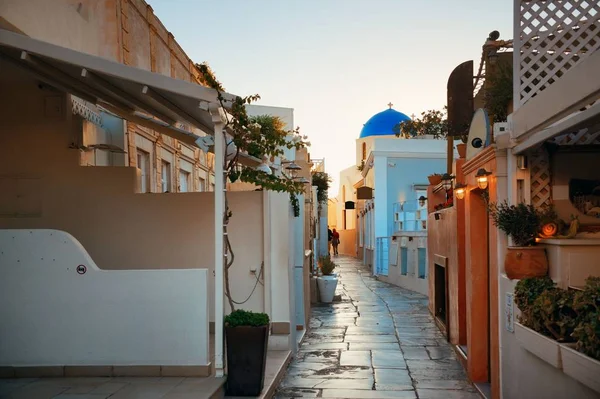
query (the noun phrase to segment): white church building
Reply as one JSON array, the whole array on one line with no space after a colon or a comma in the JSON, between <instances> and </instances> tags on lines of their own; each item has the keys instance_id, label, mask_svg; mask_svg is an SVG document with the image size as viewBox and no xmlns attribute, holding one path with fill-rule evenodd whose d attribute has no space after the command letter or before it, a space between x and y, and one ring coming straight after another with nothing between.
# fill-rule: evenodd
<instances>
[{"instance_id":1,"label":"white church building","mask_svg":"<svg viewBox=\"0 0 600 399\"><path fill-rule=\"evenodd\" d=\"M427 294L427 197L428 175L436 173L444 174L446 167L447 141L426 136L406 139L396 137L394 127L410 118L406 115L393 109L392 104L388 104L389 108L372 116L364 125L356 142L356 153L355 164L340 172L339 194L334 202L336 208L335 227L340 233L342 243L340 253L357 256L365 263L380 280L422 293Z\"/></svg>"}]
</instances>

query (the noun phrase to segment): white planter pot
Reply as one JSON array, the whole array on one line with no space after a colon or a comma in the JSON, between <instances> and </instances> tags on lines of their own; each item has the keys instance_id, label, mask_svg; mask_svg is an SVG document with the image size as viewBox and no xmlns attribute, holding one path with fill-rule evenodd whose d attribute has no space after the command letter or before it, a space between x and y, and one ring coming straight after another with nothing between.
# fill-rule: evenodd
<instances>
[{"instance_id":1,"label":"white planter pot","mask_svg":"<svg viewBox=\"0 0 600 399\"><path fill-rule=\"evenodd\" d=\"M521 346L528 351L558 369L562 368L560 345L557 341L544 336L524 326L519 323L515 323L515 335Z\"/></svg>"},{"instance_id":2,"label":"white planter pot","mask_svg":"<svg viewBox=\"0 0 600 399\"><path fill-rule=\"evenodd\" d=\"M562 359L563 371L564 373L595 391L600 393L600 362L566 345L560 345L560 350Z\"/></svg>"},{"instance_id":3,"label":"white planter pot","mask_svg":"<svg viewBox=\"0 0 600 399\"><path fill-rule=\"evenodd\" d=\"M317 282L319 290L320 298L321 302L327 303L331 303L333 300L338 281L337 277L332 275L328 275L324 276L318 277Z\"/></svg>"}]
</instances>

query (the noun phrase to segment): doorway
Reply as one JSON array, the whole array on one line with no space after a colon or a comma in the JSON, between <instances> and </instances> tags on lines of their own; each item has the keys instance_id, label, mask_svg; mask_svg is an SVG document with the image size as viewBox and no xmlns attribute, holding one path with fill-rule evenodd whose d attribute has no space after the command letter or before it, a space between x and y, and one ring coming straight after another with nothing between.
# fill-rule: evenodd
<instances>
[{"instance_id":1,"label":"doorway","mask_svg":"<svg viewBox=\"0 0 600 399\"><path fill-rule=\"evenodd\" d=\"M468 354L467 361L469 378L476 383L490 383L490 371L491 367L490 344L490 273L489 250L489 217L483 190L475 189L470 192L466 210L468 217L467 260L466 265L468 309L467 314L467 348Z\"/></svg>"}]
</instances>

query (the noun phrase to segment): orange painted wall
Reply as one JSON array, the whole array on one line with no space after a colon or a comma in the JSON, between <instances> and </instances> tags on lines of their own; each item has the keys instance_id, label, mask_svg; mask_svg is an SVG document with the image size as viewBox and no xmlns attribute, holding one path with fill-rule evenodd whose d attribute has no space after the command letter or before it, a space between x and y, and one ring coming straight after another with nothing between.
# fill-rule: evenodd
<instances>
[{"instance_id":1,"label":"orange painted wall","mask_svg":"<svg viewBox=\"0 0 600 399\"><path fill-rule=\"evenodd\" d=\"M464 181L469 186L465 197L466 263L466 288L468 365L467 369L470 379L476 382L481 381L491 381L493 398L499 398L499 348L498 335L499 331L498 294L497 231L487 214L486 205L481 196L481 191L477 187L475 175L479 168L483 168L494 173L490 177L488 192L490 201L496 201L497 195L495 174L496 170L495 147L489 147L476 157L463 165Z\"/></svg>"},{"instance_id":2,"label":"orange painted wall","mask_svg":"<svg viewBox=\"0 0 600 399\"><path fill-rule=\"evenodd\" d=\"M437 212L442 215L439 220L435 220L433 206L446 201L444 191L433 194L432 185L428 189L428 206L430 213L428 220L429 287L430 311L434 311L434 289L435 279L434 266L435 254L448 258L448 304L450 336L450 343L457 345L466 343L465 257L465 235L464 222L465 206L464 201L454 199L454 206ZM456 179L455 182L463 182L462 166L465 159L457 159L454 165Z\"/></svg>"},{"instance_id":3,"label":"orange painted wall","mask_svg":"<svg viewBox=\"0 0 600 399\"><path fill-rule=\"evenodd\" d=\"M357 252L356 229L349 230L338 230L340 237L340 244L338 248L338 251L340 255L356 256Z\"/></svg>"}]
</instances>

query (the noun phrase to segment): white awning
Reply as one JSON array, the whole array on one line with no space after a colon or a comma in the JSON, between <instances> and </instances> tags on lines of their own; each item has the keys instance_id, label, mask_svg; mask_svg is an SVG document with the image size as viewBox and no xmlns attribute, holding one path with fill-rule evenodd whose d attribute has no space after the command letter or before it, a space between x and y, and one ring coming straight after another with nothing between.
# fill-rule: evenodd
<instances>
[{"instance_id":1,"label":"white awning","mask_svg":"<svg viewBox=\"0 0 600 399\"><path fill-rule=\"evenodd\" d=\"M191 145L195 145L195 141L199 136L176 127L176 122L186 122L211 135L215 132L212 117L208 109L210 103L218 104L217 92L212 89L196 84L118 63L110 60L58 46L9 31L0 29L0 59L15 65L31 73L38 79L50 85L108 110L127 120L150 128ZM224 106L229 107L235 96L224 93Z\"/></svg>"}]
</instances>

